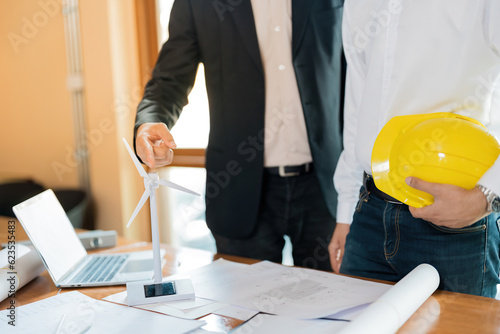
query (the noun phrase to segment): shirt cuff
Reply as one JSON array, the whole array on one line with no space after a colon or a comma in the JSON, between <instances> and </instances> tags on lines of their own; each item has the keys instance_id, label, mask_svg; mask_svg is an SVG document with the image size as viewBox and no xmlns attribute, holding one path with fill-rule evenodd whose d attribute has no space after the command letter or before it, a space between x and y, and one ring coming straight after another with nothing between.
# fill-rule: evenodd
<instances>
[{"instance_id":1,"label":"shirt cuff","mask_svg":"<svg viewBox=\"0 0 500 334\"><path fill-rule=\"evenodd\" d=\"M500 177L499 179L500 171L500 156L499 156L496 161L486 172L480 179L477 183L485 187L493 192L498 196L500 196Z\"/></svg>"},{"instance_id":2,"label":"shirt cuff","mask_svg":"<svg viewBox=\"0 0 500 334\"><path fill-rule=\"evenodd\" d=\"M354 213L357 205L357 201L355 202L339 202L337 208L337 213L336 217L337 219L337 223L351 224L352 222Z\"/></svg>"}]
</instances>

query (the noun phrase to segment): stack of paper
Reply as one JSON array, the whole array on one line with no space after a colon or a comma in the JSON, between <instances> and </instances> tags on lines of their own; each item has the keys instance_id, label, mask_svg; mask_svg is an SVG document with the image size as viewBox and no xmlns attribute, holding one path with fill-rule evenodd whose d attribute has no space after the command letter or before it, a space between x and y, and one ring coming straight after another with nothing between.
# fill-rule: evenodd
<instances>
[{"instance_id":1,"label":"stack of paper","mask_svg":"<svg viewBox=\"0 0 500 334\"><path fill-rule=\"evenodd\" d=\"M72 291L16 308L16 326L9 325L6 311L0 311L0 333L10 333L37 334L42 332L49 333L104 333L108 334L115 333L163 333L167 331L171 334L184 334L205 325L204 321L187 320L169 317L163 315L93 299L76 291Z\"/></svg>"},{"instance_id":2,"label":"stack of paper","mask_svg":"<svg viewBox=\"0 0 500 334\"><path fill-rule=\"evenodd\" d=\"M250 265L245 265L223 260L219 260L186 274L167 277L164 281L188 277L192 279L197 298L193 301L174 302L139 306L142 308L183 318L193 319L209 313L214 313L248 321L237 329L234 333L269 333L284 332L288 334L308 332L321 333L331 333L343 330L347 333L369 332L376 328L380 329L380 333L391 333L398 329L435 290L439 282L439 276L434 268L428 265L422 265L395 286L352 278L316 270L285 266L265 261ZM126 292L104 298L109 301L126 304Z\"/></svg>"},{"instance_id":3,"label":"stack of paper","mask_svg":"<svg viewBox=\"0 0 500 334\"><path fill-rule=\"evenodd\" d=\"M231 267L226 260L224 266L219 266L217 261L212 264L191 272L190 277L193 281L197 297L219 301L256 311L302 319L312 319L325 317L354 308L371 303L381 296L389 289L390 285L351 278L322 271L295 267L289 267L266 261L260 262L252 265ZM166 279L177 278L175 276Z\"/></svg>"}]
</instances>

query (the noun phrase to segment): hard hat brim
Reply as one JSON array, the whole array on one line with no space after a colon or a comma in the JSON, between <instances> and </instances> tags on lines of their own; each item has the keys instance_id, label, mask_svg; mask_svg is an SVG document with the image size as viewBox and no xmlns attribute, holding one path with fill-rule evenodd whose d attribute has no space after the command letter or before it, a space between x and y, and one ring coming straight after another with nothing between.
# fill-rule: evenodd
<instances>
[{"instance_id":1,"label":"hard hat brim","mask_svg":"<svg viewBox=\"0 0 500 334\"><path fill-rule=\"evenodd\" d=\"M386 123L380 132L375 141L372 153L371 162L372 176L377 188L396 199L410 206L419 208L433 203L433 197L429 194L411 187L405 183L408 176L413 176L411 168L408 168L408 163L404 169L398 161L402 158L394 156L394 152L398 152L397 147L402 144L405 139L405 134L419 124L427 120L438 118L456 118L469 121L478 125L484 127L481 123L474 119L453 113L440 112L436 113L399 116L394 117Z\"/></svg>"}]
</instances>

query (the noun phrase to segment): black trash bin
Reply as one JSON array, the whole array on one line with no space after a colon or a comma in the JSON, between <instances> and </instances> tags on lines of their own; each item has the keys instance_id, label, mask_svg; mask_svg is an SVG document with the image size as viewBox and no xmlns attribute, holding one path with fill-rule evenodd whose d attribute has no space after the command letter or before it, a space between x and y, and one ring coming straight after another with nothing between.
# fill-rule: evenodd
<instances>
[{"instance_id":1,"label":"black trash bin","mask_svg":"<svg viewBox=\"0 0 500 334\"><path fill-rule=\"evenodd\" d=\"M53 189L55 194L65 211L72 224L76 228L91 229L93 228L90 203L89 197L84 190L77 189ZM12 207L46 190L45 187L31 180L16 180L3 183L0 183L0 215L11 217L15 217Z\"/></svg>"},{"instance_id":2,"label":"black trash bin","mask_svg":"<svg viewBox=\"0 0 500 334\"><path fill-rule=\"evenodd\" d=\"M58 199L66 213L72 224L75 228L86 229L90 229L89 222L89 218L90 202L88 197L85 192L86 191L75 189L53 189L54 193Z\"/></svg>"},{"instance_id":3,"label":"black trash bin","mask_svg":"<svg viewBox=\"0 0 500 334\"><path fill-rule=\"evenodd\" d=\"M14 180L16 181L11 181L0 183L0 215L11 217L15 217L15 216L12 210L12 207L44 191L46 188L32 180Z\"/></svg>"}]
</instances>

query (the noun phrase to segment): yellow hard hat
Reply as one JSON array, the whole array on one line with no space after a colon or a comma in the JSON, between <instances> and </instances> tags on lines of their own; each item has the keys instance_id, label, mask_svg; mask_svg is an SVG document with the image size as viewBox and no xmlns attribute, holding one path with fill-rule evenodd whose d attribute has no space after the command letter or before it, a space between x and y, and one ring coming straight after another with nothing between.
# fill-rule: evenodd
<instances>
[{"instance_id":1,"label":"yellow hard hat","mask_svg":"<svg viewBox=\"0 0 500 334\"><path fill-rule=\"evenodd\" d=\"M434 199L430 194L412 188L404 182L409 175L431 182L456 185L468 189L472 189L480 178L495 162L500 152L500 145L494 136L479 122L471 118L451 113L435 113L393 117L381 130L376 140L373 148L371 165L374 182L378 189L406 204L413 207L423 207L433 203Z\"/></svg>"}]
</instances>

